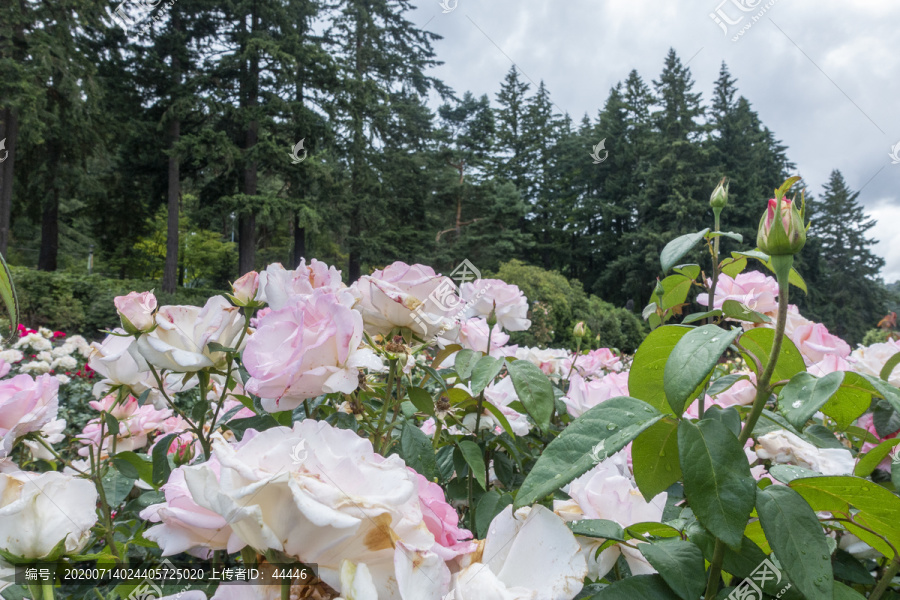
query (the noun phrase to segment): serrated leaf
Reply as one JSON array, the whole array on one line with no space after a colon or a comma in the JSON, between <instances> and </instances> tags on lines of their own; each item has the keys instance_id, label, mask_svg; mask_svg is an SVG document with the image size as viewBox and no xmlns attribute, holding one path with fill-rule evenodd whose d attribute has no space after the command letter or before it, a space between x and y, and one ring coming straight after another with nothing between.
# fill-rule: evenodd
<instances>
[{"instance_id":1,"label":"serrated leaf","mask_svg":"<svg viewBox=\"0 0 900 600\"><path fill-rule=\"evenodd\" d=\"M471 470L477 483L484 489L485 488L486 468L481 449L476 443L468 440L462 440L457 445L464 460Z\"/></svg>"},{"instance_id":2,"label":"serrated leaf","mask_svg":"<svg viewBox=\"0 0 900 600\"><path fill-rule=\"evenodd\" d=\"M894 438L882 442L868 452L860 455L853 474L859 477L868 477L890 453L893 448L900 444L900 438Z\"/></svg>"},{"instance_id":3,"label":"serrated leaf","mask_svg":"<svg viewBox=\"0 0 900 600\"><path fill-rule=\"evenodd\" d=\"M402 428L400 438L400 455L407 465L431 481L437 476L437 465L431 439L410 421L406 421Z\"/></svg>"},{"instance_id":4,"label":"serrated leaf","mask_svg":"<svg viewBox=\"0 0 900 600\"><path fill-rule=\"evenodd\" d=\"M481 358L482 354L469 349L464 349L457 352L455 359L455 369L457 374L460 378L465 380L469 379L476 365Z\"/></svg>"},{"instance_id":5,"label":"serrated leaf","mask_svg":"<svg viewBox=\"0 0 900 600\"><path fill-rule=\"evenodd\" d=\"M526 360L516 360L505 365L511 378L519 400L538 426L542 429L548 429L554 406L554 398L553 387L549 379L539 367Z\"/></svg>"},{"instance_id":6,"label":"serrated leaf","mask_svg":"<svg viewBox=\"0 0 900 600\"><path fill-rule=\"evenodd\" d=\"M820 378L806 372L797 373L782 389L777 400L778 409L793 426L801 428L810 418L824 406L839 389L844 379L844 372L837 371L826 375Z\"/></svg>"},{"instance_id":7,"label":"serrated leaf","mask_svg":"<svg viewBox=\"0 0 900 600\"><path fill-rule=\"evenodd\" d=\"M883 381L889 381L891 375L893 371L897 366L900 362L900 351L889 358L884 365L881 370L879 376Z\"/></svg>"},{"instance_id":8,"label":"serrated leaf","mask_svg":"<svg viewBox=\"0 0 900 600\"><path fill-rule=\"evenodd\" d=\"M477 537L483 539L487 536L489 526L492 521L504 508L512 503L512 496L508 494L502 494L496 490L490 490L481 496L478 502L475 513L476 533Z\"/></svg>"},{"instance_id":9,"label":"serrated leaf","mask_svg":"<svg viewBox=\"0 0 900 600\"><path fill-rule=\"evenodd\" d=\"M681 415L690 400L696 397L702 391L698 389L708 377L722 355L741 332L737 329L726 331L715 325L706 325L690 331L679 340L669 357L664 368L663 386L669 406L674 410L676 415Z\"/></svg>"},{"instance_id":10,"label":"serrated leaf","mask_svg":"<svg viewBox=\"0 0 900 600\"><path fill-rule=\"evenodd\" d=\"M632 444L632 458L635 481L645 500L649 501L681 478L681 469L678 457L678 449L677 434L678 422L671 418L664 418L639 435Z\"/></svg>"},{"instance_id":11,"label":"serrated leaf","mask_svg":"<svg viewBox=\"0 0 900 600\"><path fill-rule=\"evenodd\" d=\"M645 430L661 419L663 415L646 403L630 397L615 397L590 409L573 422L545 448L523 483L516 498L516 508L531 504L567 484L593 467L607 457L620 450Z\"/></svg>"},{"instance_id":12,"label":"serrated leaf","mask_svg":"<svg viewBox=\"0 0 900 600\"><path fill-rule=\"evenodd\" d=\"M171 433L157 440L153 448L151 457L152 463L152 481L154 486L159 486L167 482L171 471L171 466L168 460L168 450L172 441L179 434L175 433Z\"/></svg>"},{"instance_id":13,"label":"serrated leaf","mask_svg":"<svg viewBox=\"0 0 900 600\"><path fill-rule=\"evenodd\" d=\"M659 328L651 332L637 350L629 373L628 384L629 394L633 397L644 401L660 411L675 414L666 399L666 394L663 386L664 374L666 363L671 353L679 341L694 328L672 325L667 325Z\"/></svg>"},{"instance_id":14,"label":"serrated leaf","mask_svg":"<svg viewBox=\"0 0 900 600\"><path fill-rule=\"evenodd\" d=\"M743 238L742 234L733 232L711 232L706 235L707 239L713 239L716 237L726 237L741 243L743 242Z\"/></svg>"},{"instance_id":15,"label":"serrated leaf","mask_svg":"<svg viewBox=\"0 0 900 600\"><path fill-rule=\"evenodd\" d=\"M617 523L611 520L599 519L579 519L579 520L565 523L575 535L600 539L608 539L623 542L626 540L623 528Z\"/></svg>"},{"instance_id":16,"label":"serrated leaf","mask_svg":"<svg viewBox=\"0 0 900 600\"><path fill-rule=\"evenodd\" d=\"M135 479L127 477L120 472L115 468L109 468L107 472L101 479L101 481L108 505L115 510L124 500L126 496L130 493L134 486Z\"/></svg>"},{"instance_id":17,"label":"serrated leaf","mask_svg":"<svg viewBox=\"0 0 900 600\"><path fill-rule=\"evenodd\" d=\"M661 300L663 311L680 305L684 303L693 283L691 279L679 274L667 276L661 283L665 291Z\"/></svg>"},{"instance_id":18,"label":"serrated leaf","mask_svg":"<svg viewBox=\"0 0 900 600\"><path fill-rule=\"evenodd\" d=\"M785 335L782 342L781 352L777 360L772 378L773 382L784 380L789 380L798 373L807 369L801 354L792 341ZM775 334L774 328L758 327L745 332L740 339L740 344L748 351L758 358L765 369L773 347ZM747 363L757 376L755 363L746 354L742 352Z\"/></svg>"},{"instance_id":19,"label":"serrated leaf","mask_svg":"<svg viewBox=\"0 0 900 600\"><path fill-rule=\"evenodd\" d=\"M7 341L10 343L14 340L18 331L19 317L19 308L18 299L11 273L3 256L0 254L0 287L0 296L1 297L9 317L10 329L9 337Z\"/></svg>"},{"instance_id":20,"label":"serrated leaf","mask_svg":"<svg viewBox=\"0 0 900 600\"><path fill-rule=\"evenodd\" d=\"M663 274L677 264L679 260L685 256L697 243L704 239L704 237L709 231L708 227L700 232L682 235L669 242L664 248L660 255L660 261Z\"/></svg>"},{"instance_id":21,"label":"serrated leaf","mask_svg":"<svg viewBox=\"0 0 900 600\"><path fill-rule=\"evenodd\" d=\"M714 310L700 313L693 313L681 320L681 324L684 325L713 317L717 317L723 314L719 308Z\"/></svg>"},{"instance_id":22,"label":"serrated leaf","mask_svg":"<svg viewBox=\"0 0 900 600\"><path fill-rule=\"evenodd\" d=\"M728 390L739 381L744 380L749 380L749 376L745 374L735 373L731 373L718 378L711 382L707 390L707 394L714 397Z\"/></svg>"},{"instance_id":23,"label":"serrated leaf","mask_svg":"<svg viewBox=\"0 0 900 600\"><path fill-rule=\"evenodd\" d=\"M434 401L430 394L424 389L417 387L408 387L407 391L411 403L415 406L418 411L434 417L435 412Z\"/></svg>"},{"instance_id":24,"label":"serrated leaf","mask_svg":"<svg viewBox=\"0 0 900 600\"><path fill-rule=\"evenodd\" d=\"M773 320L765 315L751 309L747 306L733 299L728 299L723 302L722 309L725 316L732 319L759 324L762 323L768 323Z\"/></svg>"},{"instance_id":25,"label":"serrated leaf","mask_svg":"<svg viewBox=\"0 0 900 600\"><path fill-rule=\"evenodd\" d=\"M143 458L139 455L130 451L119 452L113 456L112 460L117 469L124 475L133 479L140 479L152 485L153 481L153 468L152 463L149 459Z\"/></svg>"},{"instance_id":26,"label":"serrated leaf","mask_svg":"<svg viewBox=\"0 0 900 600\"><path fill-rule=\"evenodd\" d=\"M619 580L604 588L589 600L673 600L678 598L665 582L661 575L638 575Z\"/></svg>"},{"instance_id":27,"label":"serrated leaf","mask_svg":"<svg viewBox=\"0 0 900 600\"><path fill-rule=\"evenodd\" d=\"M639 544L638 547L643 555L675 593L684 600L695 600L701 597L706 586L705 565L702 551L692 542L675 539L671 539L653 543Z\"/></svg>"},{"instance_id":28,"label":"serrated leaf","mask_svg":"<svg viewBox=\"0 0 900 600\"><path fill-rule=\"evenodd\" d=\"M489 386L500 372L505 364L504 360L495 358L490 356L482 356L472 371L471 388L473 396L479 395L483 389Z\"/></svg>"},{"instance_id":29,"label":"serrated leaf","mask_svg":"<svg viewBox=\"0 0 900 600\"><path fill-rule=\"evenodd\" d=\"M679 456L683 475L685 495L700 523L729 546L739 546L749 515L753 509L757 485L751 474L747 458L737 437L720 422L705 419L696 424L684 419L680 422L678 432Z\"/></svg>"},{"instance_id":30,"label":"serrated leaf","mask_svg":"<svg viewBox=\"0 0 900 600\"><path fill-rule=\"evenodd\" d=\"M701 269L699 265L695 264L685 264L674 267L675 272L685 276L692 280L696 280L701 273Z\"/></svg>"},{"instance_id":31,"label":"serrated leaf","mask_svg":"<svg viewBox=\"0 0 900 600\"><path fill-rule=\"evenodd\" d=\"M815 513L803 497L789 487L773 485L757 492L757 512L768 542L789 580L798 588L799 592L809 598L831 599L833 595L833 579L830 556L831 552L825 538L825 533Z\"/></svg>"}]
</instances>

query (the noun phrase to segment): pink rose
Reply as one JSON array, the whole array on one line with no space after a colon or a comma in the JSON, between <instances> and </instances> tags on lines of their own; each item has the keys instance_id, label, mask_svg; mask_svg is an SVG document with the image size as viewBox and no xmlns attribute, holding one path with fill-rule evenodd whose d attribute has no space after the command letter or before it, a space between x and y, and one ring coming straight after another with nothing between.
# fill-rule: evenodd
<instances>
[{"instance_id":1,"label":"pink rose","mask_svg":"<svg viewBox=\"0 0 900 600\"><path fill-rule=\"evenodd\" d=\"M851 350L848 344L838 337L831 334L823 324L813 322L801 316L795 305L790 305L788 314L788 318L785 329L786 334L800 351L807 365L820 362L828 355L835 355L841 358L845 358L850 355Z\"/></svg>"},{"instance_id":2,"label":"pink rose","mask_svg":"<svg viewBox=\"0 0 900 600\"><path fill-rule=\"evenodd\" d=\"M616 355L608 348L600 348L583 355L576 355L564 362L564 370L568 373L572 368L573 361L575 363L574 372L576 372L586 379L597 376L601 376L606 372L616 372L622 370L622 365L620 357Z\"/></svg>"},{"instance_id":3,"label":"pink rose","mask_svg":"<svg viewBox=\"0 0 900 600\"><path fill-rule=\"evenodd\" d=\"M595 406L614 397L628 396L628 372L622 373L612 373L600 378L588 381L577 373L573 373L570 383L568 393L562 399L566 405L569 415L573 418L577 418Z\"/></svg>"},{"instance_id":4,"label":"pink rose","mask_svg":"<svg viewBox=\"0 0 900 600\"><path fill-rule=\"evenodd\" d=\"M185 470L192 468L183 466L172 471L168 481L161 489L165 494L165 502L149 506L140 513L140 519L160 524L150 528L145 533L145 537L157 543L162 550L163 557L185 552L202 559L210 559L213 550L226 550L230 553L239 551L244 545L234 535L225 518L210 510L201 507L195 502L185 481ZM220 471L220 464L214 456L204 463L218 478Z\"/></svg>"},{"instance_id":5,"label":"pink rose","mask_svg":"<svg viewBox=\"0 0 900 600\"><path fill-rule=\"evenodd\" d=\"M456 314L462 310L463 304L456 292L456 287L449 278L436 274L431 267L417 264L411 265L398 261L381 270L375 272L369 276L363 276L354 285L361 297L360 308L367 331L373 334L388 335L393 328L409 328L427 340L440 331L446 331L453 327Z\"/></svg>"},{"instance_id":6,"label":"pink rose","mask_svg":"<svg viewBox=\"0 0 900 600\"><path fill-rule=\"evenodd\" d=\"M718 278L714 308L721 309L726 299L735 300L758 312L766 314L774 314L777 310L778 285L775 279L760 272L752 271L740 274L735 278L722 274ZM709 294L702 293L697 295L697 303L709 307ZM708 285L711 285L711 281L707 280Z\"/></svg>"},{"instance_id":7,"label":"pink rose","mask_svg":"<svg viewBox=\"0 0 900 600\"><path fill-rule=\"evenodd\" d=\"M858 418L857 425L872 434L880 442L890 439L895 439L900 432L900 429L882 437L878 432L874 424L874 417L872 413L867 413ZM878 466L878 468L891 472L891 457L887 456ZM861 449L860 455L869 451L876 447L878 444L870 442L865 442Z\"/></svg>"},{"instance_id":8,"label":"pink rose","mask_svg":"<svg viewBox=\"0 0 900 600\"><path fill-rule=\"evenodd\" d=\"M130 333L135 333L150 330L154 325L154 319L153 314L157 307L157 301L153 293L149 292L138 293L133 291L125 296L114 297L114 303L119 314L124 329Z\"/></svg>"},{"instance_id":9,"label":"pink rose","mask_svg":"<svg viewBox=\"0 0 900 600\"><path fill-rule=\"evenodd\" d=\"M527 299L518 287L504 282L498 279L478 279L472 282L463 283L461 287L461 297L467 304L467 316L487 318L494 309L498 325L509 331L524 331L530 327L531 321L527 319L528 309L528 303Z\"/></svg>"},{"instance_id":10,"label":"pink rose","mask_svg":"<svg viewBox=\"0 0 900 600\"><path fill-rule=\"evenodd\" d=\"M0 359L0 378L4 377L8 374L11 369L11 365L1 358Z\"/></svg>"},{"instance_id":11,"label":"pink rose","mask_svg":"<svg viewBox=\"0 0 900 600\"><path fill-rule=\"evenodd\" d=\"M240 306L245 306L257 299L259 288L259 274L255 271L250 271L241 277L232 284L233 293L232 298L235 303Z\"/></svg>"},{"instance_id":12,"label":"pink rose","mask_svg":"<svg viewBox=\"0 0 900 600\"><path fill-rule=\"evenodd\" d=\"M262 405L269 412L295 409L305 399L335 392L351 393L358 388L359 367L378 368L382 366L371 350L359 348L363 335L362 315L345 305L333 294L322 289L308 296L296 296L285 307L271 312L260 320L258 329L250 338L243 355L243 362L251 377L245 386L248 391L263 398Z\"/></svg>"},{"instance_id":13,"label":"pink rose","mask_svg":"<svg viewBox=\"0 0 900 600\"><path fill-rule=\"evenodd\" d=\"M459 518L455 509L447 503L443 489L435 483L428 481L425 477L408 467L415 474L418 485L418 493L420 506L425 524L435 539L435 546L431 549L445 561L472 552L478 547L474 541L464 541L473 538L472 532L459 527Z\"/></svg>"},{"instance_id":14,"label":"pink rose","mask_svg":"<svg viewBox=\"0 0 900 600\"><path fill-rule=\"evenodd\" d=\"M346 289L341 278L341 272L337 269L315 259L311 260L309 266L303 258L296 270L287 270L279 263L270 264L259 276L260 299L266 301L272 309L281 309L295 296L312 294L314 290L321 289L336 292Z\"/></svg>"},{"instance_id":15,"label":"pink rose","mask_svg":"<svg viewBox=\"0 0 900 600\"><path fill-rule=\"evenodd\" d=\"M88 404L96 410L109 413L119 421L119 433L116 437L115 452L130 451L142 448L147 445L149 435L157 431L172 414L172 409L157 410L150 402L140 407L136 398L132 396L113 407L116 397L111 394L99 401L92 401ZM110 453L113 449L112 437L108 427L98 418L88 422L81 433L77 437L84 446L77 452L82 456L89 456L89 445L96 449L100 444L101 427L104 435L103 450Z\"/></svg>"},{"instance_id":16,"label":"pink rose","mask_svg":"<svg viewBox=\"0 0 900 600\"><path fill-rule=\"evenodd\" d=\"M488 325L486 320L482 318L471 318L459 324L459 343L465 348L481 352L487 352L488 334ZM509 355L509 349L503 348L509 340L509 335L503 332L499 324L494 325L490 338L490 355L496 358Z\"/></svg>"},{"instance_id":17,"label":"pink rose","mask_svg":"<svg viewBox=\"0 0 900 600\"><path fill-rule=\"evenodd\" d=\"M835 354L826 354L820 361L810 365L807 370L811 374L820 377L836 371L849 371L853 370L851 363L846 359Z\"/></svg>"},{"instance_id":18,"label":"pink rose","mask_svg":"<svg viewBox=\"0 0 900 600\"><path fill-rule=\"evenodd\" d=\"M34 379L28 375L22 374L0 382L0 439L0 458L9 456L17 439L25 434L39 431L47 424L57 419L58 409L58 395L59 381L49 375L42 375Z\"/></svg>"}]
</instances>

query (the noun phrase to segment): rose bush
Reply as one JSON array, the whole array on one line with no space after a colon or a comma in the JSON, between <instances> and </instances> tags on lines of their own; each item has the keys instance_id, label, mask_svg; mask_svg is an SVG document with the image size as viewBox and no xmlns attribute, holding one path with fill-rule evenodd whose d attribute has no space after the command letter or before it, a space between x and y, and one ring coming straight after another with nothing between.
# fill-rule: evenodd
<instances>
[{"instance_id":1,"label":"rose bush","mask_svg":"<svg viewBox=\"0 0 900 600\"><path fill-rule=\"evenodd\" d=\"M576 349L510 346L510 333L527 329L535 310L519 289L494 278L457 284L429 267L396 262L346 287L335 268L313 259L290 271L277 264L235 280L231 295L210 298L203 307L157 306L151 294L137 292L115 299L123 324L96 343L22 328L15 344L0 353L0 559L27 566L48 557L62 564L202 566L263 573L266 580L156 582L134 577L88 585L10 584L11 597L136 599L149 593L174 598L307 598L355 600L545 600L659 598L701 599L748 598L757 585L769 597L886 600L900 568L899 500L900 346L891 342L852 349L820 324L804 318L789 299L805 285L791 258L804 242L803 204L784 197L795 180L780 187L761 221L758 251L719 256L717 228L675 240L661 252L663 278L643 313L653 330L631 357L611 348L582 348L588 329L580 321L572 333ZM66 386L80 386L94 395L74 422ZM709 265L680 264L687 251L702 239L708 241ZM717 227L728 198L722 183L713 195ZM760 579L758 567L777 568L779 576ZM310 578L276 576L309 567Z\"/></svg>"}]
</instances>

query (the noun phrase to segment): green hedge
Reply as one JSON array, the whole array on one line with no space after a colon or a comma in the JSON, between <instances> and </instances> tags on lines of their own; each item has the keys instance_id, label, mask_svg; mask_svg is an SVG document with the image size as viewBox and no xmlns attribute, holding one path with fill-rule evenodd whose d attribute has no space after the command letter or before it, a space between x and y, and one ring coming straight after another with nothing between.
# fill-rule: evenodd
<instances>
[{"instance_id":1,"label":"green hedge","mask_svg":"<svg viewBox=\"0 0 900 600\"><path fill-rule=\"evenodd\" d=\"M529 331L512 335L512 343L575 348L573 328L578 321L584 321L591 332L590 347L613 347L629 353L635 351L647 333L646 325L634 314L623 308L618 308L596 296L586 294L580 282L576 280L569 280L556 271L549 271L514 260L501 265L495 277L508 283L517 285L529 300L532 325ZM586 339L583 348L588 346Z\"/></svg>"},{"instance_id":2,"label":"green hedge","mask_svg":"<svg viewBox=\"0 0 900 600\"><path fill-rule=\"evenodd\" d=\"M208 298L222 292L217 290L197 288L179 288L175 294L166 294L159 291L159 281L109 279L99 275L77 275L72 273L39 271L23 267L10 267L20 306L21 322L30 327L42 326L71 333L78 333L92 340L103 336L99 331L117 326L119 322L113 302L114 297L133 291L146 291L154 289L160 305L169 304L184 304L202 306Z\"/></svg>"}]
</instances>

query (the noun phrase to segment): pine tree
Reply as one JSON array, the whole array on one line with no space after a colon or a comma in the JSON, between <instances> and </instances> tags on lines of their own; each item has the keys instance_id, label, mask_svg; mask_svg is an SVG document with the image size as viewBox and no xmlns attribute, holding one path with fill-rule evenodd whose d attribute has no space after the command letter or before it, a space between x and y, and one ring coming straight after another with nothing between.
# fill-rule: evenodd
<instances>
[{"instance_id":1,"label":"pine tree","mask_svg":"<svg viewBox=\"0 0 900 600\"><path fill-rule=\"evenodd\" d=\"M811 224L809 236L818 251L820 275L811 289L812 295L807 316L825 323L832 332L852 343L860 342L865 334L883 315L887 298L879 274L885 262L871 251L876 240L867 237L867 233L876 223L866 215L858 200L859 192L851 191L839 170L833 170L820 200L810 202Z\"/></svg>"}]
</instances>

